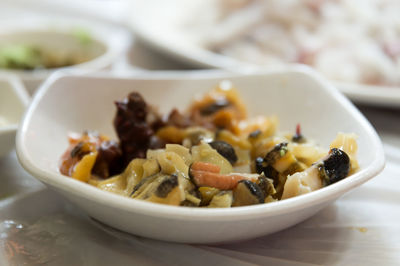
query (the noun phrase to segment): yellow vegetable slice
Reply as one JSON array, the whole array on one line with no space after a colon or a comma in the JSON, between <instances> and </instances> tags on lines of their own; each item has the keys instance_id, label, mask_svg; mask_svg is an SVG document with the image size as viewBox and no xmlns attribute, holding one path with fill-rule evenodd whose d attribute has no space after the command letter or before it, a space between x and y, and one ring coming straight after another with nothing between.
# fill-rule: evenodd
<instances>
[{"instance_id":1,"label":"yellow vegetable slice","mask_svg":"<svg viewBox=\"0 0 400 266\"><path fill-rule=\"evenodd\" d=\"M184 160L179 155L174 152L162 152L157 155L157 160L160 166L163 173L171 175L177 172L181 173L184 177L188 178L188 166L186 165Z\"/></svg>"},{"instance_id":2,"label":"yellow vegetable slice","mask_svg":"<svg viewBox=\"0 0 400 266\"><path fill-rule=\"evenodd\" d=\"M83 157L81 161L76 165L72 175L73 178L83 182L88 182L91 176L91 171L95 163L97 156L97 151L92 153L91 153L84 156Z\"/></svg>"},{"instance_id":3,"label":"yellow vegetable slice","mask_svg":"<svg viewBox=\"0 0 400 266\"><path fill-rule=\"evenodd\" d=\"M126 185L126 180L122 175L118 175L110 178L98 183L97 186L100 189L122 195L127 195L126 191L125 193Z\"/></svg>"},{"instance_id":4,"label":"yellow vegetable slice","mask_svg":"<svg viewBox=\"0 0 400 266\"><path fill-rule=\"evenodd\" d=\"M273 166L278 172L282 173L286 171L291 165L297 162L296 158L294 157L293 153L289 152L287 152L284 156L278 159L273 165Z\"/></svg>"}]
</instances>

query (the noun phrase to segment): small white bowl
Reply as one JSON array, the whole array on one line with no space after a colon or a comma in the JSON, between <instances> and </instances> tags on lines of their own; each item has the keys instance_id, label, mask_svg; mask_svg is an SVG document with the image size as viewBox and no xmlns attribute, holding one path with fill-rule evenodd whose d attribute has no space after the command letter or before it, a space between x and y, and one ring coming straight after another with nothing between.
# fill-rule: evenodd
<instances>
[{"instance_id":1,"label":"small white bowl","mask_svg":"<svg viewBox=\"0 0 400 266\"><path fill-rule=\"evenodd\" d=\"M19 122L23 114L29 103L29 97L27 92L21 81L17 77L13 75L0 74L0 157L7 155L15 146L15 138L18 127Z\"/></svg>"},{"instance_id":2,"label":"small white bowl","mask_svg":"<svg viewBox=\"0 0 400 266\"><path fill-rule=\"evenodd\" d=\"M384 168L384 156L381 142L376 132L365 118L343 95L308 68L301 67L287 70L248 75L233 75L209 72L193 74L147 74L142 73L135 77L125 78L110 77L105 74L86 76L66 76L56 75L48 79L38 92L25 116L17 137L17 154L22 165L27 171L83 209L92 217L108 225L133 234L163 240L190 243L216 243L248 239L278 231L305 220L348 191L360 185L379 173ZM179 207L156 204L124 197L100 190L92 186L62 175L58 171L60 157L68 145L67 134L72 131L81 132L88 129L96 130L115 138L112 122L115 112L114 101L122 98L132 91L137 91L142 94L148 103L159 107L160 112L167 112L173 107L185 108L195 94L206 92L213 88L223 79L230 79L238 89L247 105L251 115L262 114L275 114L279 117L282 130L294 130L296 123L301 123L305 135L318 141L323 147L327 147L339 131L357 133L359 148L358 158L361 168L357 173L335 184L305 195L273 203L233 208L219 209Z\"/></svg>"},{"instance_id":3,"label":"small white bowl","mask_svg":"<svg viewBox=\"0 0 400 266\"><path fill-rule=\"evenodd\" d=\"M73 65L59 68L28 70L0 69L0 73L2 72L13 73L20 77L31 94L35 91L42 81L44 81L49 75L58 70L73 70L75 73L78 69L82 73L110 68L112 64L119 60L127 52L131 39L131 34L126 30L120 27L110 25L105 23L69 18L59 18L55 19L47 18L33 18L26 21L17 21L13 20L3 21L0 27L0 46L12 44L27 44L36 46L45 50L56 51L62 54L79 54L87 56L89 60ZM91 41L85 44L80 43L79 34L86 34Z\"/></svg>"}]
</instances>

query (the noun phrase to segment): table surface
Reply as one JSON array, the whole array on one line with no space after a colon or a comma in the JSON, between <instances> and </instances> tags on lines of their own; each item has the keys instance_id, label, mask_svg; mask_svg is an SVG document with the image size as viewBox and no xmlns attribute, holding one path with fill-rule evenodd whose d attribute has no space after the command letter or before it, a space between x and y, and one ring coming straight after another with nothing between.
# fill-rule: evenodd
<instances>
[{"instance_id":1,"label":"table surface","mask_svg":"<svg viewBox=\"0 0 400 266\"><path fill-rule=\"evenodd\" d=\"M347 194L308 220L281 232L244 242L214 246L210 245L189 245L169 243L133 236L99 224L91 220L63 198L51 191L23 170L19 164L14 151L6 157L0 159L0 179L3 183L0 187L0 265L163 265L167 264L180 265L374 265L400 265L400 109L386 109L367 106L357 106L375 127L383 142L386 156L386 166L383 172L365 184ZM189 67L148 49L146 45L134 40L126 59L115 65L112 71L187 70ZM116 19L110 16L106 19L113 23Z\"/></svg>"}]
</instances>

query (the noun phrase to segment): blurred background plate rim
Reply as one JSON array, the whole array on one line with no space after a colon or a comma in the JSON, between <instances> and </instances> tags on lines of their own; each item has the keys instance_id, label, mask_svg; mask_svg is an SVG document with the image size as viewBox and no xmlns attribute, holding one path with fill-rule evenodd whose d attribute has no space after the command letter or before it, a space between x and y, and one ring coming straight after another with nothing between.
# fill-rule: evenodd
<instances>
[{"instance_id":1,"label":"blurred background plate rim","mask_svg":"<svg viewBox=\"0 0 400 266\"><path fill-rule=\"evenodd\" d=\"M168 28L169 24L159 24L160 28L157 32L153 30L151 26L148 26L146 13L141 12L140 7L150 8L145 5L151 5L152 1L146 2L139 2L136 0L131 3L132 14L126 21L127 25L133 32L138 39L147 44L156 50L171 57L195 67L217 68L222 69L236 73L250 73L253 71L259 71L266 68L274 68L274 66L265 67L238 60L237 59L213 52L194 43L186 42L180 42L174 39L173 35L169 34L160 34L162 27ZM354 83L342 82L329 79L336 87L354 102L376 106L400 108L400 87L394 86L393 87L387 86L369 85L358 83ZM295 64L288 63L284 65L290 66ZM135 16L136 13L143 13L139 16ZM278 69L283 66L277 66ZM179 35L178 31L174 31ZM134 9L139 8L139 10Z\"/></svg>"}]
</instances>

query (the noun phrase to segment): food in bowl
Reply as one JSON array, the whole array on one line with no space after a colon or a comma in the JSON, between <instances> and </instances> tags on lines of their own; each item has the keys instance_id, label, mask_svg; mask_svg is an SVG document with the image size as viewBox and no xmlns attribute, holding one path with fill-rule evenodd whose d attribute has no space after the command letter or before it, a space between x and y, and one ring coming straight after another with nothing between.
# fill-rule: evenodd
<instances>
[{"instance_id":1,"label":"food in bowl","mask_svg":"<svg viewBox=\"0 0 400 266\"><path fill-rule=\"evenodd\" d=\"M53 52L44 50L37 46L27 45L11 45L0 48L0 68L11 69L29 70L40 69L47 69L64 67L73 65L88 61L88 59L83 58L79 56L79 57L73 54L60 54L54 51Z\"/></svg>"},{"instance_id":2,"label":"food in bowl","mask_svg":"<svg viewBox=\"0 0 400 266\"><path fill-rule=\"evenodd\" d=\"M259 116L248 118L245 103L229 81L223 81L217 88L202 96L195 99L184 113L175 108L163 116L153 107L148 105L140 94L133 92L122 100L116 102L117 109L114 125L119 141L112 140L108 137L94 131L87 131L82 134L70 133L69 140L70 146L62 156L60 166L61 173L104 190L128 197L152 202L179 206L202 207L233 207L267 203L285 199L308 193L339 181L358 170L356 155L357 147L355 134L339 133L330 146L329 151L318 146L302 134L300 125L297 124L295 133L277 133L278 119L274 116Z\"/></svg>"},{"instance_id":3,"label":"food in bowl","mask_svg":"<svg viewBox=\"0 0 400 266\"><path fill-rule=\"evenodd\" d=\"M77 29L70 32L33 31L27 32L17 32L0 36L0 68L11 70L27 70L50 69L66 67L83 63L89 61L105 52L104 45L91 38L89 33L82 29Z\"/></svg>"},{"instance_id":4,"label":"food in bowl","mask_svg":"<svg viewBox=\"0 0 400 266\"><path fill-rule=\"evenodd\" d=\"M202 45L215 52L247 62L263 65L279 65L287 63L302 63L310 65L330 79L340 81L373 85L400 86L400 21L399 17L400 9L400 2L395 0L380 1L372 0L359 1L347 0L266 1L256 0L241 0L237 1L216 0L203 2L208 14L200 19L192 17L181 26L185 32L198 32Z\"/></svg>"}]
</instances>

